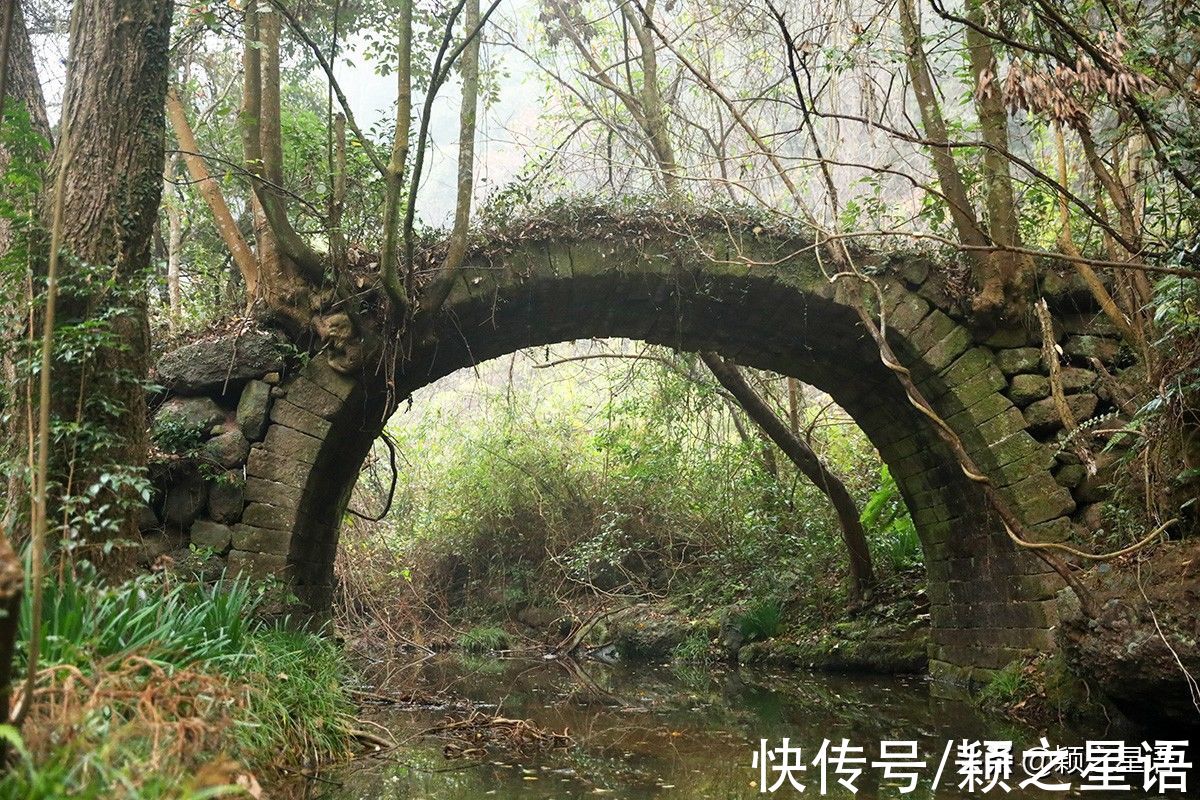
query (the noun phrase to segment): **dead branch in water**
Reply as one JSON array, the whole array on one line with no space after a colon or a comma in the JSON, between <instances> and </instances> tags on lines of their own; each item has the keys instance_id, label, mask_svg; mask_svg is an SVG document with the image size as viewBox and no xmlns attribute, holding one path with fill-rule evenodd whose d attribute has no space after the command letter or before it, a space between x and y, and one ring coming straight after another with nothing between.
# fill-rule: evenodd
<instances>
[{"instance_id":1,"label":"dead branch in water","mask_svg":"<svg viewBox=\"0 0 1200 800\"><path fill-rule=\"evenodd\" d=\"M445 722L422 731L420 735L444 737L450 739L443 747L443 753L447 758L480 757L487 754L486 746L490 744L516 750L570 748L574 741L565 727L561 733L539 727L530 720L512 719L488 714L475 710L462 719L447 718Z\"/></svg>"}]
</instances>

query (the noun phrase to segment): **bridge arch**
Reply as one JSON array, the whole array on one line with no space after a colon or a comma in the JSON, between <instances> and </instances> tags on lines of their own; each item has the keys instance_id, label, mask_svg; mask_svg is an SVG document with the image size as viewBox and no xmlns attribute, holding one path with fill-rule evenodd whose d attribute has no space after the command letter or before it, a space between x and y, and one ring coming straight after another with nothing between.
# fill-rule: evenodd
<instances>
[{"instance_id":1,"label":"bridge arch","mask_svg":"<svg viewBox=\"0 0 1200 800\"><path fill-rule=\"evenodd\" d=\"M233 569L288 575L298 597L314 612L326 610L331 602L338 527L363 461L398 400L458 369L521 349L580 338L621 337L693 351L714 350L738 363L793 376L826 392L853 417L887 462L910 509L925 551L933 628L931 673L957 683L1002 667L1026 653L1052 649L1058 579L1039 559L1013 546L976 485L966 479L926 419L912 407L851 308L836 297L814 251L802 242L748 231L733 236L723 227L685 243L636 231L602 235L533 236L474 255L463 270L432 330L397 363L391 386L381 375L341 375L319 354L278 389L264 438L251 448L246 467L244 508L232 531L228 561ZM1072 527L1073 495L1054 478L1055 454L1032 434L993 344L980 342L939 305L946 306L938 274L920 257L890 260L862 253L862 266L876 273L889 323L889 339L924 393L1030 527L1046 538L1062 538Z\"/></svg>"}]
</instances>

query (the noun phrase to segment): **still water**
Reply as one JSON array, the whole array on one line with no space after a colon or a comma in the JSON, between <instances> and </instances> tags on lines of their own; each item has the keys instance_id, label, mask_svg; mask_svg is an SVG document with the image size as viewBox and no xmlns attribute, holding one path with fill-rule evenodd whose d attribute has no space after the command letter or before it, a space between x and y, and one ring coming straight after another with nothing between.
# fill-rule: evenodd
<instances>
[{"instance_id":1,"label":"still water","mask_svg":"<svg viewBox=\"0 0 1200 800\"><path fill-rule=\"evenodd\" d=\"M985 795L1023 798L1102 797L1145 797L1140 780L1127 792L1021 789L1020 753L1046 735L1052 746L1079 744L1087 738L1135 738L1130 732L1055 728L1037 730L983 715L968 703L934 699L925 680L875 676L853 677L710 667L582 664L443 655L413 664L392 666L377 678L378 691L421 698L421 705L376 706L365 714L405 744L390 756L357 760L328 774L311 794L324 800L524 798L683 798L820 797L820 771L811 762L824 740L862 746L868 763L853 782L857 795L839 785L830 766L825 796L844 798L952 798L984 795L959 789L953 754L937 791L931 785L948 740L1009 740L1018 756L1009 794L997 788ZM420 732L470 713L471 707L500 717L531 720L542 728L571 734L571 747L514 749L493 745L465 757L447 758L473 743ZM760 771L751 765L762 738L777 748L785 737L802 748L806 771L794 775L806 788L802 795L788 780L774 793L760 794ZM882 780L882 770L869 764L878 759L880 741L916 740L926 764L915 792L901 795L899 783ZM779 779L781 773L771 773L768 785Z\"/></svg>"}]
</instances>

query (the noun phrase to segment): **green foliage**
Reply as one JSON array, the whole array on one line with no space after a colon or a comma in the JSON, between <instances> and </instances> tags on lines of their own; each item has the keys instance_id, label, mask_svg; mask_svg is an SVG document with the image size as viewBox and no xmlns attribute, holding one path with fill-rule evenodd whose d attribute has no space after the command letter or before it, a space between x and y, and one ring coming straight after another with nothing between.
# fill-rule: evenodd
<instances>
[{"instance_id":1,"label":"green foliage","mask_svg":"<svg viewBox=\"0 0 1200 800\"><path fill-rule=\"evenodd\" d=\"M675 370L654 362L590 362L581 383L565 379L561 366L542 384L537 380L482 398L471 411L426 402L419 418L390 429L401 452L422 454L409 460L383 535L396 560L379 582L405 576L398 589L459 612L461 620L506 617L525 605L546 606L560 602L550 589L641 596L666 590L691 614L752 603L761 598L802 601L834 614L844 596L845 557L837 520L826 497L778 454L774 472L764 465L762 440L739 435L726 402L711 386L686 378L687 360L681 357ZM874 547L883 548L882 572L920 562L920 546L899 494L865 437L848 421L814 427L813 442L861 505L874 498L868 530ZM367 471L355 507L378 508L391 480ZM377 528L370 538L343 536L349 558L380 563L355 549L378 546Z\"/></svg>"},{"instance_id":2,"label":"green foliage","mask_svg":"<svg viewBox=\"0 0 1200 800\"><path fill-rule=\"evenodd\" d=\"M1004 709L1029 696L1034 688L1021 662L1017 661L1009 664L1003 669L995 673L986 685L980 691L976 698L982 707L994 709Z\"/></svg>"},{"instance_id":3,"label":"green foliage","mask_svg":"<svg viewBox=\"0 0 1200 800\"><path fill-rule=\"evenodd\" d=\"M783 625L783 616L781 607L776 601L764 600L753 604L743 613L737 621L738 629L746 643L768 640L779 634Z\"/></svg>"},{"instance_id":4,"label":"green foliage","mask_svg":"<svg viewBox=\"0 0 1200 800\"><path fill-rule=\"evenodd\" d=\"M484 626L478 626L472 628L461 636L459 642L460 646L469 652L493 652L508 648L510 641L507 632L500 628Z\"/></svg>"},{"instance_id":5,"label":"green foliage","mask_svg":"<svg viewBox=\"0 0 1200 800\"><path fill-rule=\"evenodd\" d=\"M923 562L923 550L913 521L887 466L882 464L879 473L879 488L871 494L860 515L860 520L867 534L875 560L885 562L894 572L900 572Z\"/></svg>"},{"instance_id":6,"label":"green foliage","mask_svg":"<svg viewBox=\"0 0 1200 800\"><path fill-rule=\"evenodd\" d=\"M671 655L672 661L684 664L707 664L713 660L713 653L708 639L703 632L696 631L689 634L674 648Z\"/></svg>"},{"instance_id":7,"label":"green foliage","mask_svg":"<svg viewBox=\"0 0 1200 800\"><path fill-rule=\"evenodd\" d=\"M243 657L229 661L229 673L256 688L248 696L248 708L237 722L235 738L247 753L270 754L284 742L299 763L323 763L346 755L348 747L348 732L352 727L354 708L341 688L344 676L344 656L331 641L307 633L274 628L258 631L249 641Z\"/></svg>"},{"instance_id":8,"label":"green foliage","mask_svg":"<svg viewBox=\"0 0 1200 800\"><path fill-rule=\"evenodd\" d=\"M208 586L182 582L167 586L160 576L146 575L109 588L85 566L65 582L49 581L43 588L43 622L41 630L41 655L45 663L68 664L84 668L100 659L135 653L148 659L181 667L194 663L239 658L247 645L248 627L261 595L246 579L222 579ZM31 623L30 605L26 602L21 618L20 641L27 647Z\"/></svg>"},{"instance_id":9,"label":"green foliage","mask_svg":"<svg viewBox=\"0 0 1200 800\"><path fill-rule=\"evenodd\" d=\"M45 798L206 798L228 793L222 788L190 788L191 778L203 766L235 755L238 768L261 775L281 764L300 766L330 761L347 753L353 710L342 688L342 656L331 642L311 634L261 626L252 621L261 596L244 580L221 580L201 587L168 575L145 576L108 588L85 568L69 581L46 583L42 665L57 665L40 679L52 683L60 700L53 707L34 704L16 765L0 778L0 797ZM27 652L29 597L27 593L19 649Z\"/></svg>"},{"instance_id":10,"label":"green foliage","mask_svg":"<svg viewBox=\"0 0 1200 800\"><path fill-rule=\"evenodd\" d=\"M196 451L204 443L208 432L204 428L176 415L164 413L158 415L154 420L151 432L152 441L161 450L166 453L181 455L187 455Z\"/></svg>"}]
</instances>

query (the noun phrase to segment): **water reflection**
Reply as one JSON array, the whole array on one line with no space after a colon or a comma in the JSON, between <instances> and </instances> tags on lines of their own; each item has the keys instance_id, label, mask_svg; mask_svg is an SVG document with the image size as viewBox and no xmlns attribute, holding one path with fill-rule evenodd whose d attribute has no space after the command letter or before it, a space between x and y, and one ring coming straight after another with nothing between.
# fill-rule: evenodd
<instances>
[{"instance_id":1,"label":"water reflection","mask_svg":"<svg viewBox=\"0 0 1200 800\"><path fill-rule=\"evenodd\" d=\"M829 676L716 667L579 664L446 656L404 666L390 665L378 684L381 692L403 685L405 695L433 699L422 708L379 708L371 714L399 740L412 739L394 758L360 760L327 776L341 785L322 784L314 793L328 800L379 798L426 798L430 799L623 797L737 798L759 796L759 774L750 759L764 737L776 746L785 736L802 748L809 763L824 739L864 746L868 761L878 758L878 743L884 740L917 740L928 766L916 791L902 796L896 784L881 781L881 771L867 767L855 781L857 795L839 786L831 775L826 796L849 798L945 798L971 796L953 785L935 792L929 787L947 739L1012 740L1017 753L1047 735L1052 744L1075 744L1104 734L1060 728L1039 732L981 715L972 705L933 698L922 680L906 678ZM569 731L576 744L570 749L521 752L492 747L482 759L447 760L437 738L415 736L456 710L444 704L456 696L505 717L528 718L545 728ZM819 775L811 765L799 778L809 788L801 796L786 781L775 797L819 796ZM1014 779L1012 797L1063 797L1067 794L1018 790ZM1140 785L1133 791L1109 796L1141 797Z\"/></svg>"}]
</instances>

